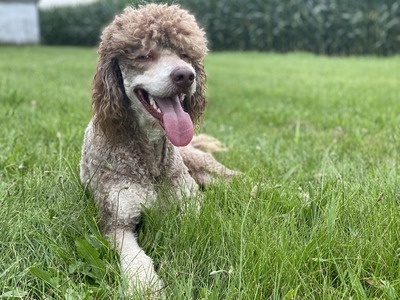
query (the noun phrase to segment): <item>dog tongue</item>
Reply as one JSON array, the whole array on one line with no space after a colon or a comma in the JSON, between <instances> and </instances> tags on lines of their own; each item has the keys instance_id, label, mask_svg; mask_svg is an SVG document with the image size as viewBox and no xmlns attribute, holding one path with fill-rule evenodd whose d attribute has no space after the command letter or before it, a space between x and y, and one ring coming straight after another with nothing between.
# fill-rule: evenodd
<instances>
[{"instance_id":1,"label":"dog tongue","mask_svg":"<svg viewBox=\"0 0 400 300\"><path fill-rule=\"evenodd\" d=\"M194 132L193 125L190 117L188 113L184 112L182 107L178 96L168 98L154 98L158 106L161 110L163 115L163 121L165 130L168 137L172 144L179 147L185 146L189 144L193 137Z\"/></svg>"}]
</instances>

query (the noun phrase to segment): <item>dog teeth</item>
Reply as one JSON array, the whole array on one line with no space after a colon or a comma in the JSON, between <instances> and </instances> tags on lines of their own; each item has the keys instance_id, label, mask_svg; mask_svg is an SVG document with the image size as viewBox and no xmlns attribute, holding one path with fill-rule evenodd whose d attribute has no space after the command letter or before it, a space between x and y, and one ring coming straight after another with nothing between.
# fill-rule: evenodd
<instances>
[{"instance_id":1,"label":"dog teeth","mask_svg":"<svg viewBox=\"0 0 400 300\"><path fill-rule=\"evenodd\" d=\"M161 113L161 111L158 106L154 99L152 98L154 97L149 97L149 102L152 108L158 112Z\"/></svg>"}]
</instances>

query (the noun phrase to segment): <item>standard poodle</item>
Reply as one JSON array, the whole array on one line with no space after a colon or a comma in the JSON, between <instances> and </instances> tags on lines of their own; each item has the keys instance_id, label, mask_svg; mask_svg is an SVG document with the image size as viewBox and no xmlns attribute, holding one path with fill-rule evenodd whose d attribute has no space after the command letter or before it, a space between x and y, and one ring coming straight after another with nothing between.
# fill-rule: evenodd
<instances>
[{"instance_id":1,"label":"standard poodle","mask_svg":"<svg viewBox=\"0 0 400 300\"><path fill-rule=\"evenodd\" d=\"M163 286L155 271L152 261L139 246L135 234L136 226L140 219L142 205L149 206L157 200L162 202L167 193L162 192L168 187L176 199L182 202L195 197L199 189L210 183L214 174L230 179L236 172L228 169L216 161L210 153L206 153L202 147L209 143L209 139L193 137L195 125L199 122L205 107L205 73L202 60L208 51L204 31L198 27L193 16L176 5L165 5L149 4L136 9L129 7L108 26L103 31L99 48L99 60L93 82L92 97L93 116L85 132L80 169L81 180L90 190L101 212L105 235L110 238L120 254L121 268L128 280L130 293L136 290L140 292L155 291Z\"/></svg>"}]
</instances>

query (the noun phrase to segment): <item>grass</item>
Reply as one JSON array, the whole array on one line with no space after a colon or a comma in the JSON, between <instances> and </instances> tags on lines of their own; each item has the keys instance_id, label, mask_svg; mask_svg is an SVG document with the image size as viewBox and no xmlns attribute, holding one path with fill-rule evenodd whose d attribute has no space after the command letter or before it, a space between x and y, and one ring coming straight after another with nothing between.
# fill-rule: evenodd
<instances>
[{"instance_id":1,"label":"grass","mask_svg":"<svg viewBox=\"0 0 400 300\"><path fill-rule=\"evenodd\" d=\"M144 211L144 221L139 233L140 243L155 262L169 299L397 299L400 295L400 227L399 192L400 57L382 58L369 57L329 58L307 54L213 53L207 59L209 104L201 130L218 138L230 148L229 152L216 155L224 164L247 174L229 184L221 182L206 190L200 213L179 214L174 204L166 211L157 207ZM95 49L30 47L1 47L0 52L0 121L0 278L0 298L33 299L123 299L124 283L120 278L117 256L102 237L96 223L97 213L92 200L80 186L78 165L84 129L90 117L90 82L95 69L96 53Z\"/></svg>"}]
</instances>

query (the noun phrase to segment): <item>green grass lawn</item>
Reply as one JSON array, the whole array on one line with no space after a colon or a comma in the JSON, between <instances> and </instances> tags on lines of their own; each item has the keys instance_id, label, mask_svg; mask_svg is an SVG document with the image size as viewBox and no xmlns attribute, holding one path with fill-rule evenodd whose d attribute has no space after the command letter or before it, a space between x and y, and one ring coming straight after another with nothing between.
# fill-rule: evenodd
<instances>
[{"instance_id":1,"label":"green grass lawn","mask_svg":"<svg viewBox=\"0 0 400 300\"><path fill-rule=\"evenodd\" d=\"M230 150L216 155L221 162L246 174L229 184L221 182L206 190L201 212L180 214L175 203L168 209L156 208L146 211L139 235L141 245L154 260L169 299L398 299L400 295L400 193L399 189L400 57L384 58L327 58L308 54L212 53L207 59L209 105L199 131L218 137ZM102 237L96 223L97 213L92 200L79 183L79 159L84 129L90 118L90 86L97 58L96 49L29 47L0 47L0 298L43 299L123 299L124 283L120 278L118 258Z\"/></svg>"}]
</instances>

